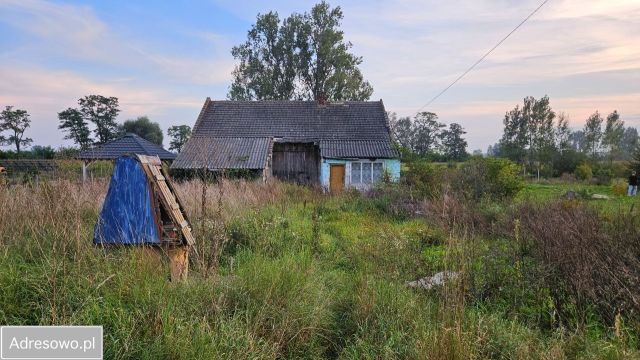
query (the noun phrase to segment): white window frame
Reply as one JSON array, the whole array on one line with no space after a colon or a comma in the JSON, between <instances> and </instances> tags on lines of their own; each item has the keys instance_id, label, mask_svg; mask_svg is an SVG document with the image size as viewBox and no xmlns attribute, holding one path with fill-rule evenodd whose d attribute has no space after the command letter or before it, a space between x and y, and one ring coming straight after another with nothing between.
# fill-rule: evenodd
<instances>
[{"instance_id":1,"label":"white window frame","mask_svg":"<svg viewBox=\"0 0 640 360\"><path fill-rule=\"evenodd\" d=\"M383 176L384 176L385 166L384 162L376 160L374 161L362 160L354 161L350 162L349 173L349 180L351 185L358 186L369 186L375 184L374 177L373 164L377 164L377 163L381 164L382 168L382 176L378 182L381 181ZM371 169L370 174L371 178L369 183L363 183L363 164L365 163L371 164ZM352 167L354 163L360 164L360 178L358 182L352 182L353 178Z\"/></svg>"}]
</instances>

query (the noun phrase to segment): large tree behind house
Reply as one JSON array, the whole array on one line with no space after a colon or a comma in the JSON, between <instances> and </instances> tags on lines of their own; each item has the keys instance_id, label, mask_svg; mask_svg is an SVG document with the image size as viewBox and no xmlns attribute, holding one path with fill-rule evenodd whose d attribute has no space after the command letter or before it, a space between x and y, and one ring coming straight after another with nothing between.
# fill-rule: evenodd
<instances>
[{"instance_id":1,"label":"large tree behind house","mask_svg":"<svg viewBox=\"0 0 640 360\"><path fill-rule=\"evenodd\" d=\"M362 58L354 55L350 51L352 44L344 39L344 35L340 28L340 23L344 16L340 7L331 8L329 4L323 1L312 8L311 12L300 14L295 13L281 21L276 11L258 15L256 22L248 32L246 42L232 48L232 54L239 62L232 73L234 79L229 91L228 98L232 100L325 100L329 101L358 100L368 100L373 91L371 85L365 80L358 66L362 63Z\"/></svg>"}]
</instances>

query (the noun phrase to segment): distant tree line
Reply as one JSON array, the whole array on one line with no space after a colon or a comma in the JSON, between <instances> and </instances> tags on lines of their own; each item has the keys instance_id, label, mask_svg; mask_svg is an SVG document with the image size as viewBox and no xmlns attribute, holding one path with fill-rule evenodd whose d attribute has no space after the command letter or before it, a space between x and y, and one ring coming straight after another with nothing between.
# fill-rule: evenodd
<instances>
[{"instance_id":1,"label":"distant tree line","mask_svg":"<svg viewBox=\"0 0 640 360\"><path fill-rule=\"evenodd\" d=\"M118 98L99 95L88 95L78 100L78 108L70 107L58 113L59 124L58 128L64 132L64 139L72 140L79 151L108 142L128 133L133 133L151 142L163 146L163 133L158 123L152 121L146 116L141 116L135 119L130 119L121 124L115 121L120 112ZM28 151L24 150L34 142L31 138L25 136L25 132L31 125L31 118L26 110L16 109L12 106L7 106L0 114L0 145L13 147L15 151L0 151L0 158L54 158L57 152L64 156L76 155L72 148L61 148L57 151L49 146L34 146ZM191 135L191 129L188 125L171 126L167 132L171 140L169 150L179 152Z\"/></svg>"},{"instance_id":2,"label":"distant tree line","mask_svg":"<svg viewBox=\"0 0 640 360\"><path fill-rule=\"evenodd\" d=\"M551 108L549 97L545 96L539 99L532 97L526 97L522 104L507 112L503 121L503 135L498 143L488 148L487 155L505 157L522 164L524 174L530 170L535 172L537 176L558 176L564 173L573 173L580 163L589 163L602 167L602 163L614 164L631 160L638 147L639 140L637 128L627 127L616 109L604 117L597 110L586 119L584 126L578 130L572 130L567 116L563 112L557 113Z\"/></svg>"},{"instance_id":3,"label":"distant tree line","mask_svg":"<svg viewBox=\"0 0 640 360\"><path fill-rule=\"evenodd\" d=\"M399 117L394 113L388 113L390 130L394 141L405 158L412 158L419 157L439 161L461 161L468 157L467 148L467 143L463 136L466 133L461 125L456 123L451 123L448 128L445 124L439 122L437 114L430 112L421 112L412 117Z\"/></svg>"}]
</instances>

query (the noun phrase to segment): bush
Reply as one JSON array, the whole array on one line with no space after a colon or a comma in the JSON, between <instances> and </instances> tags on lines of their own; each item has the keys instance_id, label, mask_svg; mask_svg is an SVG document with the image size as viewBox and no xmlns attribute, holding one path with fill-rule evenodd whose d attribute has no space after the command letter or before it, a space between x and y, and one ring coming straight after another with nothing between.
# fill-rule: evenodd
<instances>
[{"instance_id":1,"label":"bush","mask_svg":"<svg viewBox=\"0 0 640 360\"><path fill-rule=\"evenodd\" d=\"M353 204L363 209L368 208L375 210L381 214L391 216L397 219L406 219L415 215L417 207L417 202L415 196L421 198L431 193L431 186L424 183L419 183L417 190L409 186L409 192L406 186L394 183L388 184L382 183L373 187L363 194L363 196L354 189L355 193L349 194L353 200Z\"/></svg>"},{"instance_id":2,"label":"bush","mask_svg":"<svg viewBox=\"0 0 640 360\"><path fill-rule=\"evenodd\" d=\"M523 182L519 176L519 166L509 160L498 158L485 158L481 159L475 159L465 164L459 172L455 173L454 183L456 192L462 193L475 200L485 198L501 200L514 197L523 187Z\"/></svg>"},{"instance_id":3,"label":"bush","mask_svg":"<svg viewBox=\"0 0 640 360\"><path fill-rule=\"evenodd\" d=\"M574 183L576 180L576 178L574 174L572 173L562 173L559 179L561 183Z\"/></svg>"},{"instance_id":4,"label":"bush","mask_svg":"<svg viewBox=\"0 0 640 360\"><path fill-rule=\"evenodd\" d=\"M579 180L584 181L589 181L593 178L593 173L592 169L590 165L586 163L583 163L577 167L574 173L575 177Z\"/></svg>"},{"instance_id":5,"label":"bush","mask_svg":"<svg viewBox=\"0 0 640 360\"><path fill-rule=\"evenodd\" d=\"M613 170L608 166L599 165L595 170L594 174L596 182L596 184L601 185L608 185L610 184L613 177Z\"/></svg>"},{"instance_id":6,"label":"bush","mask_svg":"<svg viewBox=\"0 0 640 360\"><path fill-rule=\"evenodd\" d=\"M556 152L553 159L553 168L555 176L559 176L564 173L574 173L577 167L582 163L586 162L586 156L584 153L571 149L569 149L562 152Z\"/></svg>"},{"instance_id":7,"label":"bush","mask_svg":"<svg viewBox=\"0 0 640 360\"><path fill-rule=\"evenodd\" d=\"M55 157L56 159L65 160L71 160L76 159L76 158L79 154L80 150L78 148L70 147L60 147L56 152Z\"/></svg>"},{"instance_id":8,"label":"bush","mask_svg":"<svg viewBox=\"0 0 640 360\"><path fill-rule=\"evenodd\" d=\"M624 162L614 162L610 165L609 166L610 168L614 178L622 178L626 177L630 175L630 172L628 168L628 163Z\"/></svg>"},{"instance_id":9,"label":"bush","mask_svg":"<svg viewBox=\"0 0 640 360\"><path fill-rule=\"evenodd\" d=\"M414 194L419 197L424 197L432 194L441 188L442 181L443 169L432 164L424 160L418 160L407 164L408 169L401 176L401 183L409 188L412 194Z\"/></svg>"},{"instance_id":10,"label":"bush","mask_svg":"<svg viewBox=\"0 0 640 360\"><path fill-rule=\"evenodd\" d=\"M627 190L628 186L626 181L622 179L618 179L614 180L611 186L611 188L612 192L616 195L623 196L627 194Z\"/></svg>"},{"instance_id":11,"label":"bush","mask_svg":"<svg viewBox=\"0 0 640 360\"><path fill-rule=\"evenodd\" d=\"M616 215L616 221L612 223L603 222L596 210L586 204L560 201L548 204L525 204L517 209L514 217L519 219L521 237L515 239L522 241L522 248L547 267L546 285L551 291L551 295L558 321L562 324L571 326L585 323L594 312L609 325L613 325L618 314L628 319L639 320L640 310L640 290L637 285L640 281L640 250L637 245L639 239L637 229L640 224L637 214L622 212Z\"/></svg>"}]
</instances>

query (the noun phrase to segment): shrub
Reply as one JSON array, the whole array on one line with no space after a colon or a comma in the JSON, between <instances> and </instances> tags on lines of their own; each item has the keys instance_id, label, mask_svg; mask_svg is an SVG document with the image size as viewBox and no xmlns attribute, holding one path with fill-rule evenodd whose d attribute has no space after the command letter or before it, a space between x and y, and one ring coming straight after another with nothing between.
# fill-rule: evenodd
<instances>
[{"instance_id":1,"label":"shrub","mask_svg":"<svg viewBox=\"0 0 640 360\"><path fill-rule=\"evenodd\" d=\"M615 180L614 180L611 186L611 188L612 192L616 195L622 196L626 195L627 191L627 182L622 179L617 179Z\"/></svg>"},{"instance_id":2,"label":"shrub","mask_svg":"<svg viewBox=\"0 0 640 360\"><path fill-rule=\"evenodd\" d=\"M611 168L612 173L615 178L623 178L629 175L628 163L624 162L612 162L609 167Z\"/></svg>"},{"instance_id":3,"label":"shrub","mask_svg":"<svg viewBox=\"0 0 640 360\"><path fill-rule=\"evenodd\" d=\"M586 161L586 155L583 153L572 149L568 149L560 153L561 152L556 152L553 158L553 163L554 175L558 176L564 173L574 173L577 167L582 163Z\"/></svg>"},{"instance_id":4,"label":"shrub","mask_svg":"<svg viewBox=\"0 0 640 360\"><path fill-rule=\"evenodd\" d=\"M574 173L575 177L579 180L584 181L590 181L593 176L593 172L591 167L588 163L583 163L577 167Z\"/></svg>"},{"instance_id":5,"label":"shrub","mask_svg":"<svg viewBox=\"0 0 640 360\"><path fill-rule=\"evenodd\" d=\"M443 173L443 169L436 166L424 160L418 160L407 164L408 169L401 176L401 183L409 188L411 192L419 197L429 196L441 188L441 181Z\"/></svg>"},{"instance_id":6,"label":"shrub","mask_svg":"<svg viewBox=\"0 0 640 360\"><path fill-rule=\"evenodd\" d=\"M640 225L637 214L624 212L617 213L615 222L609 223L602 221L596 210L586 204L560 201L548 204L526 204L516 209L516 216L519 220L522 245L525 253L529 253L548 268L545 281L550 291L559 323L567 325L584 324L594 310L608 325L613 325L618 314L637 320L640 313L640 290L637 285L640 281L640 251L637 245L639 240L637 229Z\"/></svg>"},{"instance_id":7,"label":"shrub","mask_svg":"<svg viewBox=\"0 0 640 360\"><path fill-rule=\"evenodd\" d=\"M499 199L506 199L514 197L523 187L523 183L519 175L519 166L509 160L498 158L484 158L480 159L475 159L465 164L454 176L453 182L455 191L473 199L478 200L482 198Z\"/></svg>"},{"instance_id":8,"label":"shrub","mask_svg":"<svg viewBox=\"0 0 640 360\"><path fill-rule=\"evenodd\" d=\"M370 189L361 197L357 191L351 195L355 205L359 205L361 209L371 208L382 214L391 216L398 219L405 219L415 215L417 204L414 195L421 198L425 196L433 190L428 190L431 186L424 183L419 184L420 189L416 190L411 187L407 188L406 184L402 185L393 183L380 183Z\"/></svg>"},{"instance_id":9,"label":"shrub","mask_svg":"<svg viewBox=\"0 0 640 360\"><path fill-rule=\"evenodd\" d=\"M576 178L574 174L572 173L562 173L559 179L561 183L574 183L576 180Z\"/></svg>"},{"instance_id":10,"label":"shrub","mask_svg":"<svg viewBox=\"0 0 640 360\"><path fill-rule=\"evenodd\" d=\"M473 205L457 196L452 196L446 193L441 198L425 199L420 205L420 212L426 216L431 221L448 230L452 230L458 228L462 228L468 231L474 231L486 229L488 224L485 218L478 209L478 207Z\"/></svg>"},{"instance_id":11,"label":"shrub","mask_svg":"<svg viewBox=\"0 0 640 360\"><path fill-rule=\"evenodd\" d=\"M613 177L613 171L611 167L603 165L599 166L595 169L594 174L596 180L596 184L601 185L608 185L610 184Z\"/></svg>"}]
</instances>

